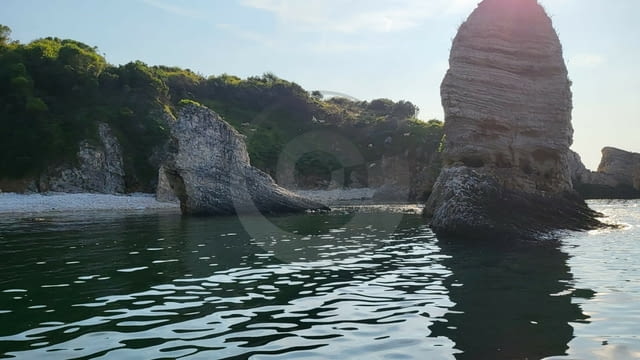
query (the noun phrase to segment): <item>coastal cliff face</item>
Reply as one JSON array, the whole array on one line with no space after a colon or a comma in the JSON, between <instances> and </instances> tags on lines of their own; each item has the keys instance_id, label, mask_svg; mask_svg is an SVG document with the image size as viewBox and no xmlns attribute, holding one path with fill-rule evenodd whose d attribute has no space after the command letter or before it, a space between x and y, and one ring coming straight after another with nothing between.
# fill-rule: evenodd
<instances>
[{"instance_id":1,"label":"coastal cliff face","mask_svg":"<svg viewBox=\"0 0 640 360\"><path fill-rule=\"evenodd\" d=\"M602 149L602 159L597 172L586 169L577 153L571 151L570 162L570 166L572 181L575 189L585 198L609 198L613 199L618 198L640 198L640 154L630 152L610 147L606 147Z\"/></svg>"},{"instance_id":2,"label":"coastal cliff face","mask_svg":"<svg viewBox=\"0 0 640 360\"><path fill-rule=\"evenodd\" d=\"M516 236L530 236L556 229L571 228L587 228L597 224L592 213L573 191L568 161L573 132L571 124L572 96L560 42L549 18L536 0L483 0L461 27L453 42L449 61L450 67L441 86L442 103L444 108L446 141L443 156L443 168L425 208L425 216L431 218L431 225L436 232L475 237Z\"/></svg>"},{"instance_id":3,"label":"coastal cliff face","mask_svg":"<svg viewBox=\"0 0 640 360\"><path fill-rule=\"evenodd\" d=\"M251 166L243 136L225 122L214 112L207 108L196 105L186 105L180 110L176 120L170 122L170 135L167 158L160 170L158 187L162 192L158 196L165 199L173 192L179 200L183 214L198 215L221 215L260 211L268 213L297 212L318 209L327 209L324 205L302 198L275 184L272 178L265 173Z\"/></svg>"},{"instance_id":4,"label":"coastal cliff face","mask_svg":"<svg viewBox=\"0 0 640 360\"><path fill-rule=\"evenodd\" d=\"M98 123L98 143L94 144L84 139L80 144L77 156L77 166L66 165L52 169L40 177L38 190L42 192L51 191L55 192L76 193L88 192L113 194L125 192L124 169L121 146L108 125L104 123Z\"/></svg>"}]
</instances>

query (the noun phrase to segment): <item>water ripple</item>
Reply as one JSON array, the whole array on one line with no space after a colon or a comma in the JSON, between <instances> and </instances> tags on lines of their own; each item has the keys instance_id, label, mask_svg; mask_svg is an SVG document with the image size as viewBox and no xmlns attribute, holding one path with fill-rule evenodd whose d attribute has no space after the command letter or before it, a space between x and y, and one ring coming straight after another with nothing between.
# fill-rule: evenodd
<instances>
[{"instance_id":1,"label":"water ripple","mask_svg":"<svg viewBox=\"0 0 640 360\"><path fill-rule=\"evenodd\" d=\"M355 223L349 207L334 213L279 217L272 220L283 232L249 236L236 218L204 219L170 215L107 217L98 220L75 217L2 227L0 244L5 255L0 271L0 289L0 357L63 359L76 358L297 359L451 359L458 354L491 354L484 358L538 358L567 351L576 358L593 358L605 354L626 354L638 350L637 324L640 317L638 275L640 212L629 213L624 204L606 203L597 208L629 226L619 231L578 234L562 242L563 251L536 246L523 250L452 244L436 239L417 214L405 215L396 229L388 230L386 212L394 216L412 211L379 206L366 209L368 218ZM496 337L510 341L498 345Z\"/></svg>"},{"instance_id":2,"label":"water ripple","mask_svg":"<svg viewBox=\"0 0 640 360\"><path fill-rule=\"evenodd\" d=\"M24 343L8 354L18 356L26 351L30 356L44 356L48 358L97 357L119 358L139 355L142 350L145 357L164 357L231 358L236 356L280 358L288 353L295 353L297 357L314 356L321 347L324 358L353 355L358 349L340 344L358 342L375 342L376 351L390 358L401 358L402 349L408 346L430 349L437 345L452 348L451 342L444 339L428 338L430 323L452 306L441 283L447 272L438 262L436 240L424 226L408 238L404 233L388 234L382 241L369 236L376 229L349 229L339 226L320 236L310 236L298 241L313 242L314 261L302 257L297 261L282 264L272 252L258 252L240 257L260 259L260 265L221 268L204 277L184 276L129 294L100 296L71 306L87 309L90 318L35 327L19 334L0 337L0 342ZM181 266L185 258L151 259L149 265L115 268L116 273L132 275L152 270L156 265ZM84 281L93 281L106 276L92 274L76 276ZM217 255L195 256L196 262L208 262ZM166 247L144 246L148 252L164 252ZM237 232L226 232L223 237L237 242ZM194 248L207 248L210 244L196 242ZM168 243L172 238L163 235L161 242Z\"/></svg>"}]
</instances>

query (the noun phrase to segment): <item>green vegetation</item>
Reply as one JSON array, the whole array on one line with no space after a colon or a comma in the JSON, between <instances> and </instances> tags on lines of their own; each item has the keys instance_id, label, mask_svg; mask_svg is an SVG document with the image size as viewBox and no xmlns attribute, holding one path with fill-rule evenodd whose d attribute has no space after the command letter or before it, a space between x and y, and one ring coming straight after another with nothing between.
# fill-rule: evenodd
<instances>
[{"instance_id":1,"label":"green vegetation","mask_svg":"<svg viewBox=\"0 0 640 360\"><path fill-rule=\"evenodd\" d=\"M287 143L299 135L318 130L330 131L353 142L366 162L377 161L381 156L419 151L437 151L442 135L442 124L438 121L423 122L416 119L417 109L411 102L382 99L361 102L336 97L327 99L318 91L308 92L297 84L281 79L270 73L245 79L226 74L205 77L190 70L163 66L150 66L137 60L118 67L108 64L97 48L72 40L45 37L26 44L11 41L9 27L0 25L0 179L19 179L38 176L49 167L62 163L74 161L79 142L84 139L95 141L98 121L109 124L123 146L125 157L126 184L129 191L149 191L153 189L159 152L167 137L166 122L179 106L193 102L202 104L214 110L246 137L252 164L274 175L278 159ZM295 173L300 176L324 176L340 166L333 157L321 152L311 152L298 161Z\"/></svg>"},{"instance_id":2,"label":"green vegetation","mask_svg":"<svg viewBox=\"0 0 640 360\"><path fill-rule=\"evenodd\" d=\"M53 38L43 38L24 45L3 40L0 50L0 178L17 178L37 176L49 166L75 160L78 144L83 139L95 140L97 123L102 122L110 124L124 147L126 156L127 184L131 190L147 190L151 180L155 175L155 169L148 159L154 148L164 140L166 132L161 126L164 106L169 100L168 89L151 68L139 61L118 67L110 66L95 48L76 41Z\"/></svg>"}]
</instances>

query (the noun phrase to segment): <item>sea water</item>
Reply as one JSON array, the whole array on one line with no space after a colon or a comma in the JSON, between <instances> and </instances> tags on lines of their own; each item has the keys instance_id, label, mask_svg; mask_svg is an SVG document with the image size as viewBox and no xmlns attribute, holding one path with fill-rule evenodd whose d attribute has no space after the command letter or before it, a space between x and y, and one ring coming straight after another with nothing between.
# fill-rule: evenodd
<instances>
[{"instance_id":1,"label":"sea water","mask_svg":"<svg viewBox=\"0 0 640 360\"><path fill-rule=\"evenodd\" d=\"M556 241L496 243L490 239L480 242L437 238L424 223L417 206L376 206L340 208L332 212L267 218L259 216L208 218L188 218L169 211L93 211L2 215L0 229L0 358L41 359L379 359L640 359L640 201L596 201L589 204L621 227L614 229L566 234Z\"/></svg>"}]
</instances>

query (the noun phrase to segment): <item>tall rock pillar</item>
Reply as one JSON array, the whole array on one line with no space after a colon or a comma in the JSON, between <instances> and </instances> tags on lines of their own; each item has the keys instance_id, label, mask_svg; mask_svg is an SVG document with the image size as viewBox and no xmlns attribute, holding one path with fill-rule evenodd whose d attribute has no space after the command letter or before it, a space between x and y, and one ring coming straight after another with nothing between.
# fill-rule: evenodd
<instances>
[{"instance_id":1,"label":"tall rock pillar","mask_svg":"<svg viewBox=\"0 0 640 360\"><path fill-rule=\"evenodd\" d=\"M573 132L571 124L572 94L560 42L550 19L536 0L483 0L461 26L453 42L449 62L450 67L441 85L441 96L445 114L445 149L443 155L443 169L424 211L436 232L472 237L533 236L557 229L589 228L598 224L593 213L573 191L568 161Z\"/></svg>"}]
</instances>

